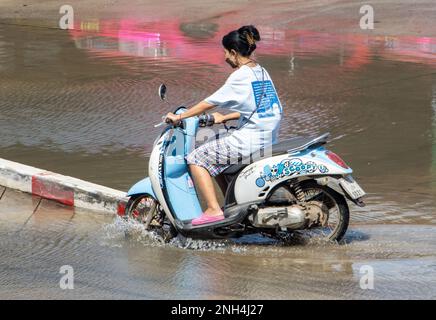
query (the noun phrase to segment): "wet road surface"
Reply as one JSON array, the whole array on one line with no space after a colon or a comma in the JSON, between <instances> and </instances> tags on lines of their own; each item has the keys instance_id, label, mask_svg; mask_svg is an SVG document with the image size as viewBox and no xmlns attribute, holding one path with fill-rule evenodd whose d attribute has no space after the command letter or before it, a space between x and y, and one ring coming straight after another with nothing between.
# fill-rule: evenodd
<instances>
[{"instance_id":1,"label":"wet road surface","mask_svg":"<svg viewBox=\"0 0 436 320\"><path fill-rule=\"evenodd\" d=\"M56 203L7 189L0 201L0 298L5 299L193 299L363 299L436 299L436 255L435 226L421 225L352 224L343 245L322 243L301 245L297 244L287 246L255 236L247 237L233 241L188 241L183 243L176 240L166 245L139 225L105 215L82 211L77 211ZM61 279L60 268L65 265L71 266L74 271L74 290L62 290L59 285ZM374 274L373 289L361 289L361 281L365 284L368 265Z\"/></svg>"}]
</instances>

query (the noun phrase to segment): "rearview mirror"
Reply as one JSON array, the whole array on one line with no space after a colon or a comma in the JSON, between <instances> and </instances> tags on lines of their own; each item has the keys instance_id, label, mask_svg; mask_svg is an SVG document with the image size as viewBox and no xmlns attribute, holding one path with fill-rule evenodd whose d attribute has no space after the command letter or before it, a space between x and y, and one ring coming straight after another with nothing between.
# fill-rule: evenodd
<instances>
[{"instance_id":1,"label":"rearview mirror","mask_svg":"<svg viewBox=\"0 0 436 320\"><path fill-rule=\"evenodd\" d=\"M162 83L159 87L159 95L161 100L165 100L166 96L166 92L167 90L166 85Z\"/></svg>"}]
</instances>

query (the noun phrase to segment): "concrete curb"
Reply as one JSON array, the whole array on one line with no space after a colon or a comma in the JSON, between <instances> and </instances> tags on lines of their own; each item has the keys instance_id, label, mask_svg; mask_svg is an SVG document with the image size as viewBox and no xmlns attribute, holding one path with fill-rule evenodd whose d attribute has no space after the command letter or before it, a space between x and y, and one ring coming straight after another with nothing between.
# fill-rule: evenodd
<instances>
[{"instance_id":1,"label":"concrete curb","mask_svg":"<svg viewBox=\"0 0 436 320\"><path fill-rule=\"evenodd\" d=\"M66 205L81 208L115 214L123 214L127 200L126 193L118 190L113 189L92 183L71 177L58 174L48 171L28 166L18 163L0 158L0 185L9 188L33 194L40 197L57 201Z\"/></svg>"}]
</instances>

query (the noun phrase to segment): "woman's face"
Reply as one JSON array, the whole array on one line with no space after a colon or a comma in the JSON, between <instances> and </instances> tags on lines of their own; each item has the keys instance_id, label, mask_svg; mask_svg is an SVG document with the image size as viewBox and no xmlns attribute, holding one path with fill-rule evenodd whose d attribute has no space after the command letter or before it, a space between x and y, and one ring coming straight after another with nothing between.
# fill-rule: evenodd
<instances>
[{"instance_id":1,"label":"woman's face","mask_svg":"<svg viewBox=\"0 0 436 320\"><path fill-rule=\"evenodd\" d=\"M238 67L237 58L237 54L233 51L235 50L229 51L226 49L224 49L225 61L234 69Z\"/></svg>"}]
</instances>

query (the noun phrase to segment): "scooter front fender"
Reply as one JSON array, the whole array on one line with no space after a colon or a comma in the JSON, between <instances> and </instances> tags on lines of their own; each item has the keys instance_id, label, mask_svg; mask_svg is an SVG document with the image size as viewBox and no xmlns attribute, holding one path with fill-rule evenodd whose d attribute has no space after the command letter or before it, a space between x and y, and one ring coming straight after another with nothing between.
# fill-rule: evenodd
<instances>
[{"instance_id":1,"label":"scooter front fender","mask_svg":"<svg viewBox=\"0 0 436 320\"><path fill-rule=\"evenodd\" d=\"M157 199L152 187L151 183L150 178L147 177L133 185L127 193L127 196L131 196L139 194L148 194L154 198Z\"/></svg>"}]
</instances>

